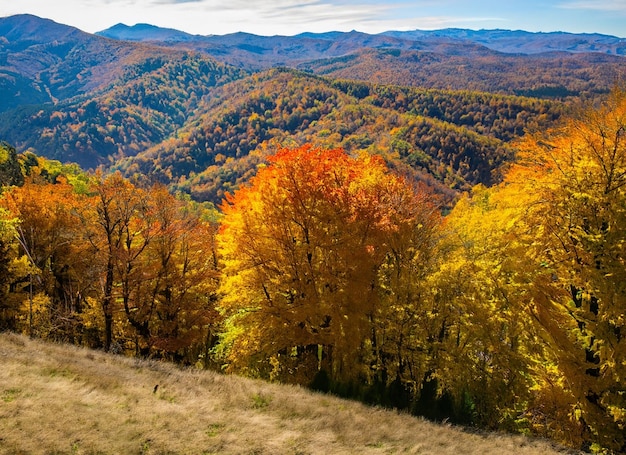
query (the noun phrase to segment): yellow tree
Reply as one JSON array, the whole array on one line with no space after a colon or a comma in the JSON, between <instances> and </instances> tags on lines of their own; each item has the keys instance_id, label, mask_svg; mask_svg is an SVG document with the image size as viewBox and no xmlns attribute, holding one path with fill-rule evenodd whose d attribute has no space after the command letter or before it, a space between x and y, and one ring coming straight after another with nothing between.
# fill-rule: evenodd
<instances>
[{"instance_id":1,"label":"yellow tree","mask_svg":"<svg viewBox=\"0 0 626 455\"><path fill-rule=\"evenodd\" d=\"M437 363L437 380L459 400L469 400L474 421L482 426L512 430L539 430L543 434L563 429L570 433L580 432L577 427L562 423L568 412L554 413L543 411L540 430L537 426L541 412L535 405L538 387L550 370L554 384L563 385L561 376L554 373L555 359L550 356L541 333L534 329L535 306L559 290L552 288L553 271L534 254L533 247L543 229L528 214L528 208L537 205L538 194L508 183L489 189L479 186L458 201L447 220L448 235L440 247L445 250L445 260L431 279L437 300L448 302L449 334ZM549 395L565 408L572 403L567 390ZM545 395L550 391L546 389L541 392Z\"/></svg>"},{"instance_id":2,"label":"yellow tree","mask_svg":"<svg viewBox=\"0 0 626 455\"><path fill-rule=\"evenodd\" d=\"M18 242L16 241L18 220L10 211L3 207L0 207L0 329L15 329L18 310L8 297L11 284L15 281L17 277L13 270L15 261L18 256Z\"/></svg>"},{"instance_id":3,"label":"yellow tree","mask_svg":"<svg viewBox=\"0 0 626 455\"><path fill-rule=\"evenodd\" d=\"M527 206L526 217L536 225L536 238L529 246L537 261L552 271L552 282L543 287L543 297L537 296L534 316L551 340L553 351L576 399L571 415L588 428L587 439L602 447L620 451L626 451L626 318L626 92L616 88L599 106L588 106L554 130L526 137L519 145L521 162L508 173L506 182L524 192L536 195L533 203Z\"/></svg>"},{"instance_id":4,"label":"yellow tree","mask_svg":"<svg viewBox=\"0 0 626 455\"><path fill-rule=\"evenodd\" d=\"M301 382L309 381L319 368L325 368L334 379L348 381L369 373L374 322L378 309L379 293L377 288L378 268L387 254L387 234L398 229L397 221L402 203L408 200L405 194L412 190L390 174L381 159L365 155L353 159L340 149L327 150L304 146L294 149L283 149L270 159L270 166L260 169L249 185L229 197L223 206L224 215L218 241L223 267L221 310L227 318L223 340L233 367L250 368L261 374L280 373Z\"/></svg>"}]
</instances>

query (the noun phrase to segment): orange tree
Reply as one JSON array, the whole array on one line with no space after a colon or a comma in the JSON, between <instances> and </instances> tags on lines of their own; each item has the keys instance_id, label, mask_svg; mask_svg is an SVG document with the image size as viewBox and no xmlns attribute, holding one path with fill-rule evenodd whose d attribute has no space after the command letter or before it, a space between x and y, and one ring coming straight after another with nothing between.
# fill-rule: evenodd
<instances>
[{"instance_id":1,"label":"orange tree","mask_svg":"<svg viewBox=\"0 0 626 455\"><path fill-rule=\"evenodd\" d=\"M148 198L144 217L149 226L143 230L141 246L146 245L136 256L134 262L126 262L133 257L133 249L126 248L119 263L124 265L119 271L122 287L122 301L127 320L139 336L144 355L155 353L179 360L193 361L206 337L212 334L211 327L215 320L212 304L214 300L217 280L216 260L213 245L214 229L212 224L200 219L201 213L169 193L165 187L156 185L147 191Z\"/></svg>"},{"instance_id":2,"label":"orange tree","mask_svg":"<svg viewBox=\"0 0 626 455\"><path fill-rule=\"evenodd\" d=\"M81 241L81 232L77 215L81 207L81 200L64 178L59 178L57 184L51 184L39 179L31 179L22 186L7 189L0 199L0 206L6 207L19 222L15 225L16 237L20 246L17 254L22 257L11 266L14 273L19 269L18 264L22 263L23 277L12 284L13 294L10 298L30 302L22 317L24 331L28 330L31 335L64 339L74 339L81 324L77 316L83 304L83 296L87 294L91 285L88 274L84 272L85 243ZM37 304L33 307L34 300Z\"/></svg>"},{"instance_id":3,"label":"orange tree","mask_svg":"<svg viewBox=\"0 0 626 455\"><path fill-rule=\"evenodd\" d=\"M213 225L201 219L201 211L169 194L165 188L159 185L146 189L138 188L118 173L103 178L92 186L91 209L83 211L84 232L90 242L94 272L102 285L94 297L101 309L102 322L95 325L103 327L104 349L111 349L113 341L126 350L134 339L135 353L146 356L155 354L191 362L191 352L200 348L206 337L215 315L212 307L217 279L215 255L213 245Z\"/></svg>"},{"instance_id":4,"label":"orange tree","mask_svg":"<svg viewBox=\"0 0 626 455\"><path fill-rule=\"evenodd\" d=\"M350 157L340 149L319 149L307 145L293 149L283 149L269 159L269 166L260 169L249 185L228 196L222 207L224 216L218 238L218 247L223 265L220 308L226 318L222 346L232 368L255 374L306 383L322 368L336 381L345 382L370 378L375 355L377 318L382 314L378 272L388 253L393 234L403 232L405 225L418 224L417 210L407 210L414 202L418 204L412 188L390 173L381 159L366 155Z\"/></svg>"}]
</instances>

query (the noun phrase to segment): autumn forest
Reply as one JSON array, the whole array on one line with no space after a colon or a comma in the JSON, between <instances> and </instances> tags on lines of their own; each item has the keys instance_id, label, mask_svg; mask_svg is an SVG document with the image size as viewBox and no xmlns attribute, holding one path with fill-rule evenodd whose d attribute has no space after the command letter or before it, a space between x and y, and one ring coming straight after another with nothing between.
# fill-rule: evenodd
<instances>
[{"instance_id":1,"label":"autumn forest","mask_svg":"<svg viewBox=\"0 0 626 455\"><path fill-rule=\"evenodd\" d=\"M1 107L0 122L0 329L111 352L302 386L459 425L548 438L567 447L601 453L626 453L626 92L607 67L572 83L575 74L559 79L568 89L550 83L522 96L495 88L424 87L415 81L360 80L317 74L312 70L281 67L259 70L232 66L191 50L145 44L124 48L122 42L101 38L95 42L125 61L107 80L86 64L87 56L56 43L44 51L67 54L45 73L56 102L38 99L46 90L18 91L27 101ZM8 93L20 66L18 58L1 88ZM63 80L68 57L78 72ZM362 57L354 69L375 65ZM521 78L509 85L520 91Z\"/></svg>"}]
</instances>

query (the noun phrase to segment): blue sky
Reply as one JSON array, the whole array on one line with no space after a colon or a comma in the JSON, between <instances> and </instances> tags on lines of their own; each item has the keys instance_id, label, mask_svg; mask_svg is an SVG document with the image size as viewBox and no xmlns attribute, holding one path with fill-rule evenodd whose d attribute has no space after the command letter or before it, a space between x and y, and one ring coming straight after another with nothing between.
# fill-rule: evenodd
<instances>
[{"instance_id":1,"label":"blue sky","mask_svg":"<svg viewBox=\"0 0 626 455\"><path fill-rule=\"evenodd\" d=\"M264 35L292 35L307 31L314 32L358 30L369 33L377 33L388 30L438 29L451 27L475 29L506 29L549 32L553 31L594 32L626 37L626 0L479 0L475 1L457 0L209 0L0 0L0 17L23 13L30 13L91 32L102 30L118 23L130 25L145 23L177 29L196 34L223 34L240 31Z\"/></svg>"}]
</instances>

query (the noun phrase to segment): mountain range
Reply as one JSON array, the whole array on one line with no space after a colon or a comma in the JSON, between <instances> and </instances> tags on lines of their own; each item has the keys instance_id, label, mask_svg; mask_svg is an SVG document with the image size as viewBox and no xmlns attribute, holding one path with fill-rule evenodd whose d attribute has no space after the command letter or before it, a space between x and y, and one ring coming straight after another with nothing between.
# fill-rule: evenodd
<instances>
[{"instance_id":1,"label":"mountain range","mask_svg":"<svg viewBox=\"0 0 626 455\"><path fill-rule=\"evenodd\" d=\"M391 31L375 35L358 32L303 33L295 36L260 36L241 32L224 35L193 35L177 30L161 28L147 24L126 25L119 24L97 33L97 35L116 39L165 45L169 47L190 49L203 52L221 61L250 70L260 70L278 66L285 66L337 77L348 77L384 83L416 85L442 88L510 91L517 89L523 92L524 88L517 85L498 84L489 73L505 73L508 79L521 71L524 78L536 86L543 82L534 72L537 67L551 69L557 66L570 68L574 71L579 71L588 66L624 64L617 56L626 56L626 39L600 34L575 34L562 32L534 33L524 31L448 29L429 31ZM402 77L376 75L389 65L388 59L390 55L406 69ZM427 75L448 74L456 68L462 69L458 77L438 82ZM365 60L376 69L375 73L355 67L355 60ZM462 81L474 82L470 87L463 87ZM413 78L405 73L416 73Z\"/></svg>"},{"instance_id":2,"label":"mountain range","mask_svg":"<svg viewBox=\"0 0 626 455\"><path fill-rule=\"evenodd\" d=\"M447 193L497 180L497 168L511 157L510 141L529 129L547 127L561 115L570 99L602 95L626 75L626 40L599 34L537 33L498 30L476 31L453 29L434 31L389 32L375 36L354 31L267 37L241 33L219 36L200 36L144 24L130 27L120 24L93 35L31 14L0 18L0 138L22 151L31 151L53 159L76 162L86 168L118 169L137 178L161 181L200 200L220 201L222 196L250 177L264 157L280 146L307 142L354 151L362 150L383 155L396 168Z\"/></svg>"},{"instance_id":3,"label":"mountain range","mask_svg":"<svg viewBox=\"0 0 626 455\"><path fill-rule=\"evenodd\" d=\"M203 48L209 52L216 50L215 55L220 55L219 49L238 47L263 56L270 54L282 54L288 56L300 54L295 60L334 56L346 51L363 47L376 48L392 48L408 50L428 50L435 51L443 46L455 46L458 52L481 51L476 45L499 52L521 54L535 54L549 52L561 52L578 53L593 52L618 55L626 55L626 39L602 34L576 34L563 32L535 33L518 30L473 30L453 28L437 30L391 31L373 35L354 31L350 32L304 33L294 36L260 36L240 32L226 35L193 35L178 30L158 27L148 24L138 24L131 26L121 23L95 34L120 40L182 44L190 47Z\"/></svg>"}]
</instances>

